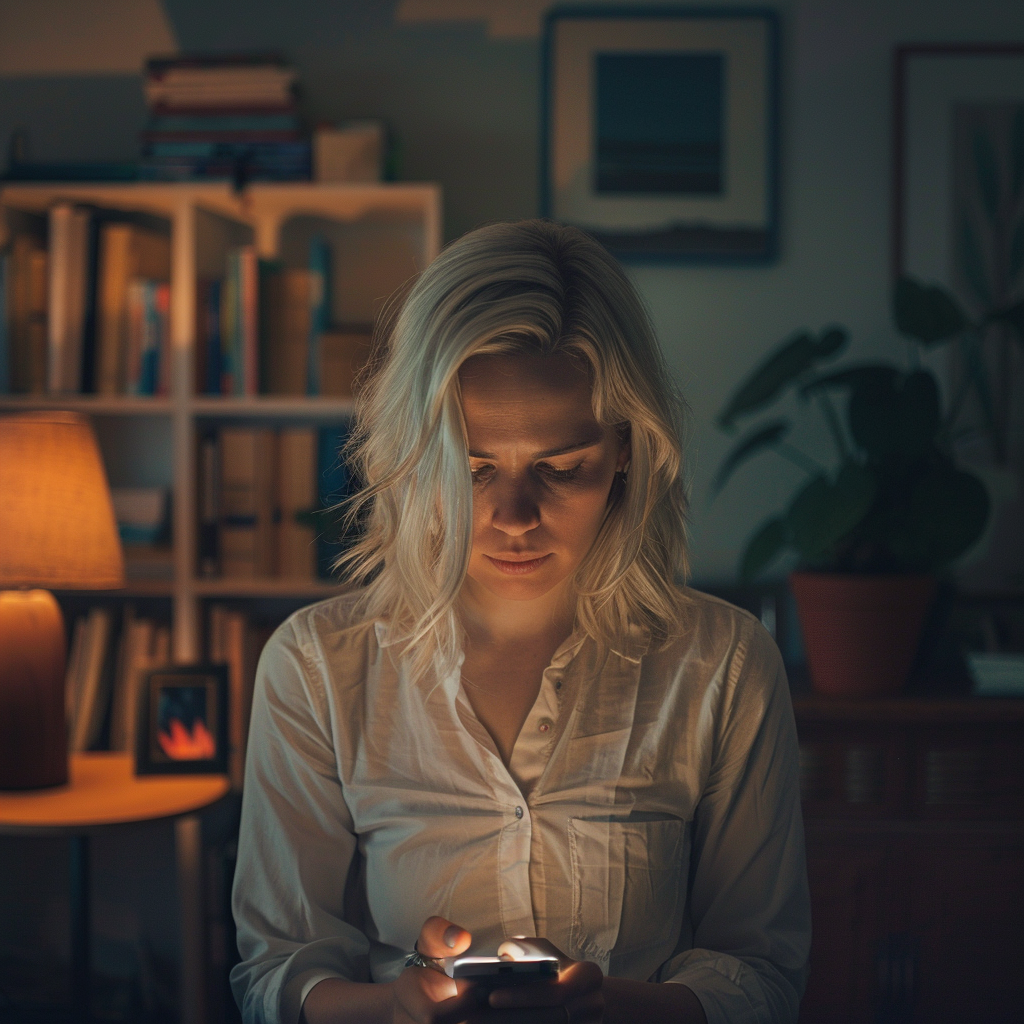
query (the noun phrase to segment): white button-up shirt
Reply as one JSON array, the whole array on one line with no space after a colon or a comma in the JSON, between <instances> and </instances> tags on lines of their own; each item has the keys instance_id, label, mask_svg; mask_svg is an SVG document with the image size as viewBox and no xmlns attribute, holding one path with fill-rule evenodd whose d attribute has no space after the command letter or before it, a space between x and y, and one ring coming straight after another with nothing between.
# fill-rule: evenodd
<instances>
[{"instance_id":1,"label":"white button-up shirt","mask_svg":"<svg viewBox=\"0 0 1024 1024\"><path fill-rule=\"evenodd\" d=\"M788 687L776 646L754 617L719 600L687 589L680 639L657 651L634 639L603 655L590 638L571 636L556 652L506 767L462 690L459 672L411 683L382 622L352 622L352 599L343 596L303 609L284 623L267 645L259 664L251 723L233 904L242 959L231 976L246 1022L296 1022L308 990L327 977L380 982L397 977L426 917L437 914L473 932L473 953L492 954L505 937L543 935L574 958L594 960L610 976L686 984L697 994L710 1024L795 1021L805 979L810 929L795 731Z\"/></svg>"}]
</instances>

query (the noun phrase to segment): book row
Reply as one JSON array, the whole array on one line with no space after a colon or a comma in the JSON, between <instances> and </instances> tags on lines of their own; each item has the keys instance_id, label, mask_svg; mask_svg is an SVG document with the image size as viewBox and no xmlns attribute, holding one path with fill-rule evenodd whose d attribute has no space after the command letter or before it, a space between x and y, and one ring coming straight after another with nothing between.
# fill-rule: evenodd
<instances>
[{"instance_id":1,"label":"book row","mask_svg":"<svg viewBox=\"0 0 1024 1024\"><path fill-rule=\"evenodd\" d=\"M26 229L17 232L0 255L0 392L43 393L159 394L168 392L170 240L166 224L154 218L137 217L117 211L57 203L44 218L26 218Z\"/></svg>"},{"instance_id":2,"label":"book row","mask_svg":"<svg viewBox=\"0 0 1024 1024\"><path fill-rule=\"evenodd\" d=\"M96 393L106 395L167 395L170 390L170 239L165 222L101 208L58 203L43 217L27 218L0 255L0 393ZM252 245L229 250L222 277L198 280L195 333L195 391L202 394L251 395L261 394L347 396L369 352L370 330L362 324L338 329L331 321L331 248L322 237L310 241L307 267L293 267L258 259Z\"/></svg>"},{"instance_id":3,"label":"book row","mask_svg":"<svg viewBox=\"0 0 1024 1024\"><path fill-rule=\"evenodd\" d=\"M198 539L198 572L199 576L247 579L277 577L308 580L331 578L333 562L351 540L340 505L357 487L341 454L350 434L348 423L319 427L294 427L279 429L228 426L206 432L199 438Z\"/></svg>"},{"instance_id":4,"label":"book row","mask_svg":"<svg viewBox=\"0 0 1024 1024\"><path fill-rule=\"evenodd\" d=\"M172 665L169 627L140 613L131 602L118 609L112 606L94 606L73 621L67 666L66 691L69 748L72 752L92 750L135 752L141 723L139 717L142 690L149 672ZM211 664L228 666L228 705L229 774L235 789L241 789L244 770L244 755L258 655L277 624L258 621L244 611L216 603L208 608L205 658Z\"/></svg>"}]
</instances>

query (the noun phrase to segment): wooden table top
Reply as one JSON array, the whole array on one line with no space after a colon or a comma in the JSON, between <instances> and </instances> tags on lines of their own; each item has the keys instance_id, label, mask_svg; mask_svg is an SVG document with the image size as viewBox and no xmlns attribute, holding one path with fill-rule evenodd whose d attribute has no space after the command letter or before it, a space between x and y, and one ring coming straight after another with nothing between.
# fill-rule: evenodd
<instances>
[{"instance_id":1,"label":"wooden table top","mask_svg":"<svg viewBox=\"0 0 1024 1024\"><path fill-rule=\"evenodd\" d=\"M229 780L224 775L199 775L135 776L132 754L93 752L69 756L69 785L40 790L0 793L0 834L38 833L65 834L81 833L106 826L179 816L202 809L224 796L229 791Z\"/></svg>"}]
</instances>

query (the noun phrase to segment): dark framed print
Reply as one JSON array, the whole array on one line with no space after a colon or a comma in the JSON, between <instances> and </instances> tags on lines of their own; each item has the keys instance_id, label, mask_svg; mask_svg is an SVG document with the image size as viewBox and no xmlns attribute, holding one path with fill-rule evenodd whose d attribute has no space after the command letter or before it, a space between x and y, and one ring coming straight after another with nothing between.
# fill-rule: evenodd
<instances>
[{"instance_id":1,"label":"dark framed print","mask_svg":"<svg viewBox=\"0 0 1024 1024\"><path fill-rule=\"evenodd\" d=\"M223 665L170 667L151 671L145 679L140 697L140 719L137 733L136 774L191 774L226 773L228 763L228 684L227 667Z\"/></svg>"},{"instance_id":2,"label":"dark framed print","mask_svg":"<svg viewBox=\"0 0 1024 1024\"><path fill-rule=\"evenodd\" d=\"M777 253L778 211L778 26L775 12L757 9L689 10L669 8L594 8L557 8L547 15L544 35L541 150L541 215L586 229L617 255L625 259L755 262L772 260Z\"/></svg>"},{"instance_id":3,"label":"dark framed print","mask_svg":"<svg viewBox=\"0 0 1024 1024\"><path fill-rule=\"evenodd\" d=\"M898 46L894 60L892 230L892 268L894 277L907 276L948 287L969 309L1010 300L998 294L1021 283L1008 278L1024 269L1024 43L1006 44L927 44Z\"/></svg>"}]
</instances>

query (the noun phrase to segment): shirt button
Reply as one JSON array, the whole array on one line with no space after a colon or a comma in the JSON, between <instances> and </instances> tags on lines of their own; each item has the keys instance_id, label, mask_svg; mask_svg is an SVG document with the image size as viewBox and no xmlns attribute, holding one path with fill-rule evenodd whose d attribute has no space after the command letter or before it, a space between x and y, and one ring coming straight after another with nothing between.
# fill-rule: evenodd
<instances>
[{"instance_id":1,"label":"shirt button","mask_svg":"<svg viewBox=\"0 0 1024 1024\"><path fill-rule=\"evenodd\" d=\"M547 733L550 729L553 723L550 719L544 718L540 720L538 727L538 731L542 733Z\"/></svg>"},{"instance_id":2,"label":"shirt button","mask_svg":"<svg viewBox=\"0 0 1024 1024\"><path fill-rule=\"evenodd\" d=\"M515 806L515 815L517 819L522 819L524 814L522 806Z\"/></svg>"}]
</instances>

